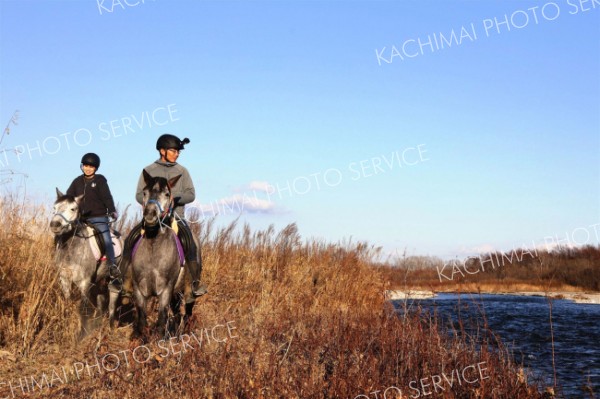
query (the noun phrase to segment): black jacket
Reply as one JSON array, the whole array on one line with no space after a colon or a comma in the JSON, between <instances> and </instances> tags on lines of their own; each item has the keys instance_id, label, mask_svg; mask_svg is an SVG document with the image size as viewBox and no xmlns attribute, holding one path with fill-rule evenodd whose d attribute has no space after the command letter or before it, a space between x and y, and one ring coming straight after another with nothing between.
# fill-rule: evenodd
<instances>
[{"instance_id":1,"label":"black jacket","mask_svg":"<svg viewBox=\"0 0 600 399\"><path fill-rule=\"evenodd\" d=\"M78 196L83 194L84 196L80 204L80 208L81 216L85 218L90 217L104 216L108 213L111 213L116 211L113 199L106 179L103 175L95 174L92 179L86 179L83 174L75 178L69 187L66 194L73 196Z\"/></svg>"}]
</instances>

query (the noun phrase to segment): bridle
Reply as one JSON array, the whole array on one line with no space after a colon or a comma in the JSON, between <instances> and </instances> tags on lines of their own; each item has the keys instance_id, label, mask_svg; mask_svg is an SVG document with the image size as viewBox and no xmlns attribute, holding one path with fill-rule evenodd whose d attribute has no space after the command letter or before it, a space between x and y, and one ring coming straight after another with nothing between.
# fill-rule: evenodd
<instances>
[{"instance_id":1,"label":"bridle","mask_svg":"<svg viewBox=\"0 0 600 399\"><path fill-rule=\"evenodd\" d=\"M68 226L69 225L77 224L78 220L78 217L72 220L67 219L62 212L54 212L52 216L58 216L60 217L67 222Z\"/></svg>"},{"instance_id":2,"label":"bridle","mask_svg":"<svg viewBox=\"0 0 600 399\"><path fill-rule=\"evenodd\" d=\"M84 226L87 223L82 223L80 216L78 211L73 220L68 220L62 212L54 212L51 216L59 216L67 223L66 226L73 226L72 230L62 233L58 234L58 236L65 236L72 232L71 236L76 236L87 239L99 234L95 232L90 235L86 235L82 233L80 227Z\"/></svg>"},{"instance_id":3,"label":"bridle","mask_svg":"<svg viewBox=\"0 0 600 399\"><path fill-rule=\"evenodd\" d=\"M152 198L144 203L143 208L145 209L148 204L155 204L158 208L160 212L160 216L158 217L159 221L158 224L162 232L163 227L171 228L171 226L164 221L172 216L173 210L173 201L171 197L168 207L164 210L163 208L158 200ZM169 187L169 197L171 192ZM144 226L145 224L145 220L143 220Z\"/></svg>"},{"instance_id":4,"label":"bridle","mask_svg":"<svg viewBox=\"0 0 600 399\"><path fill-rule=\"evenodd\" d=\"M55 235L55 240L57 247L64 245L68 242L73 242L69 240L75 236L79 236L86 239L90 237L80 236L80 227L82 224L79 218L78 211L73 220L68 220L62 212L54 212L52 217L56 216L61 217L67 224L62 226L63 230L64 232ZM65 226L72 226L71 230L68 231L64 231Z\"/></svg>"}]
</instances>

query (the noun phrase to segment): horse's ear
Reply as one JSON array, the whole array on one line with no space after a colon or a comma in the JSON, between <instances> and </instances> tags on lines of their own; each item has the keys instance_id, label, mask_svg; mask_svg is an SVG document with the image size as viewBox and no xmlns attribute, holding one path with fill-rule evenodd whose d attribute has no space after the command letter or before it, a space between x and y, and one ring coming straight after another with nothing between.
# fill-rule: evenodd
<instances>
[{"instance_id":1,"label":"horse's ear","mask_svg":"<svg viewBox=\"0 0 600 399\"><path fill-rule=\"evenodd\" d=\"M84 194L77 196L74 198L77 204L79 205L81 202L84 196Z\"/></svg>"},{"instance_id":2,"label":"horse's ear","mask_svg":"<svg viewBox=\"0 0 600 399\"><path fill-rule=\"evenodd\" d=\"M152 181L153 177L144 169L143 170L143 175L146 186L150 185Z\"/></svg>"},{"instance_id":3,"label":"horse's ear","mask_svg":"<svg viewBox=\"0 0 600 399\"><path fill-rule=\"evenodd\" d=\"M57 199L65 195L56 187L56 189Z\"/></svg>"},{"instance_id":4,"label":"horse's ear","mask_svg":"<svg viewBox=\"0 0 600 399\"><path fill-rule=\"evenodd\" d=\"M168 184L169 188L172 189L176 184L181 177L182 176L181 174L169 179Z\"/></svg>"}]
</instances>

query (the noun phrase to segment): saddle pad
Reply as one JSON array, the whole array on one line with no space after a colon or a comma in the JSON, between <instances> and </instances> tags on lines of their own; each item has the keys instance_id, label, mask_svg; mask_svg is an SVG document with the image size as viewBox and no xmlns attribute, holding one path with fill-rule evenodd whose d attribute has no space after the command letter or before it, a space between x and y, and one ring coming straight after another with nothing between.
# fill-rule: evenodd
<instances>
[{"instance_id":1,"label":"saddle pad","mask_svg":"<svg viewBox=\"0 0 600 399\"><path fill-rule=\"evenodd\" d=\"M122 254L122 250L121 243L116 234L111 229L111 236L113 244L115 254L115 258L117 258ZM100 249L96 240L94 239L89 239L90 246L93 254L96 260L100 260L102 256ZM89 235L94 234L93 230L88 230Z\"/></svg>"},{"instance_id":2,"label":"saddle pad","mask_svg":"<svg viewBox=\"0 0 600 399\"><path fill-rule=\"evenodd\" d=\"M181 266L185 265L185 256L183 247L179 238L177 234L173 231L172 232L172 236L176 244L177 249ZM142 229L142 234L136 241L133 247L131 254L131 259L133 259L134 258L137 251L141 242L144 237Z\"/></svg>"}]
</instances>

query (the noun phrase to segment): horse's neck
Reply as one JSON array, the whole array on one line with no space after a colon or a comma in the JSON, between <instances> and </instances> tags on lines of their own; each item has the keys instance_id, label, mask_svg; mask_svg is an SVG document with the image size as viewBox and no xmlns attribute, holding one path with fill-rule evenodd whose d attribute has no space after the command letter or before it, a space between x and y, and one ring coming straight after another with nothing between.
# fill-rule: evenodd
<instances>
[{"instance_id":1,"label":"horse's neck","mask_svg":"<svg viewBox=\"0 0 600 399\"><path fill-rule=\"evenodd\" d=\"M69 242L76 238L78 238L86 240L89 232L89 227L86 225L78 222L75 225L73 230L67 233L64 233L55 237L55 246L59 248L66 246Z\"/></svg>"},{"instance_id":2,"label":"horse's neck","mask_svg":"<svg viewBox=\"0 0 600 399\"><path fill-rule=\"evenodd\" d=\"M164 223L167 226L162 226L159 224L151 228L147 228L147 227L144 228L145 232L145 237L149 239L153 239L168 234L170 234L171 230L169 227L171 222L169 221L171 220L165 220Z\"/></svg>"}]
</instances>

